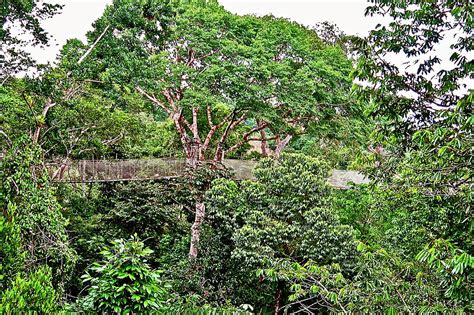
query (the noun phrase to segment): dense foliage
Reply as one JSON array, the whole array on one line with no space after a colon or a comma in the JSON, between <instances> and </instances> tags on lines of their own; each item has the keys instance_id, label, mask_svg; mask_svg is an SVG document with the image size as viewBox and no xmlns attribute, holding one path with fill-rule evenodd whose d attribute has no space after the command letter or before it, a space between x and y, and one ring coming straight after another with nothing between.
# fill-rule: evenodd
<instances>
[{"instance_id":1,"label":"dense foliage","mask_svg":"<svg viewBox=\"0 0 474 315\"><path fill-rule=\"evenodd\" d=\"M166 285L162 283L158 272L150 268L145 259L153 252L135 237L130 238L130 241L118 240L112 242L112 247L102 251L103 260L93 264L87 274L83 276L84 281L90 286L87 291L87 294L80 303L85 311L113 312L126 314L131 313L141 313L162 310L166 301L167 293Z\"/></svg>"},{"instance_id":2,"label":"dense foliage","mask_svg":"<svg viewBox=\"0 0 474 315\"><path fill-rule=\"evenodd\" d=\"M32 313L47 314L57 313L60 308L58 304L58 296L52 284L51 270L47 267L42 267L28 274L26 279L19 275L19 274L14 277L9 289L3 292L0 304L0 312L4 314Z\"/></svg>"},{"instance_id":3,"label":"dense foliage","mask_svg":"<svg viewBox=\"0 0 474 315\"><path fill-rule=\"evenodd\" d=\"M473 111L472 74L472 4L468 1L372 1L365 14L388 18L364 39L343 35L334 24L322 23L312 29L283 18L234 15L213 0L114 0L93 26L86 43L71 38L62 49L55 66L39 69L18 44L24 44L22 35L12 31L14 26L33 37L33 44L46 45L48 37L40 22L56 13L61 7L38 1L5 1L1 3L0 149L0 313L116 313L241 314L322 313L473 313L472 148ZM167 157L186 159L187 169L179 178L122 182L58 183L71 161L82 159L152 158ZM328 179L333 168L358 170L369 176L372 182L342 190L329 186ZM224 158L254 159L260 161L249 180L239 180L221 164ZM450 64L428 53L452 38ZM38 77L15 78L10 75L26 69L41 70ZM401 56L408 68L398 67L394 61ZM57 168L45 167L50 160L57 162Z\"/></svg>"},{"instance_id":4,"label":"dense foliage","mask_svg":"<svg viewBox=\"0 0 474 315\"><path fill-rule=\"evenodd\" d=\"M407 254L428 265L441 280L442 291L446 297L467 306L472 298L472 262L472 182L473 174L472 153L473 107L472 76L473 6L467 1L415 1L411 4L395 1L390 4L375 0L365 13L371 15L381 14L393 18L393 23L378 26L365 41L357 41L360 55L358 70L355 75L378 89L362 87L357 91L361 98L371 100L370 114L379 122L373 137L374 148L368 158L368 165L375 179L380 180L381 185L403 203L411 206L413 210L404 212L405 222L410 221L411 228L405 223L395 230L406 237L404 248L408 249L407 245L414 245ZM442 60L429 52L449 45L449 60ZM404 58L407 67L403 69L394 65L390 57L395 53ZM411 244L411 237L417 230L421 232L415 239L418 244Z\"/></svg>"},{"instance_id":5,"label":"dense foliage","mask_svg":"<svg viewBox=\"0 0 474 315\"><path fill-rule=\"evenodd\" d=\"M1 162L0 185L1 196L0 205L3 211L3 223L5 245L1 246L8 263L12 255L25 258L23 270L27 271L46 263L53 268L53 278L55 283L61 290L68 280L70 273L75 264L76 254L70 246L66 230L67 222L63 216L61 207L54 196L54 192L48 181L48 176L43 169L39 167L40 159L40 149L32 145L29 139L20 138L11 148ZM12 264L2 268L3 278L7 279L15 275L6 271L16 264ZM10 236L4 233L10 231Z\"/></svg>"},{"instance_id":6,"label":"dense foliage","mask_svg":"<svg viewBox=\"0 0 474 315\"><path fill-rule=\"evenodd\" d=\"M209 206L207 239L209 243L205 259L215 261L203 267L207 269L203 277L211 277L215 283L215 276L222 273L233 280L221 281L228 286L226 294L236 294L234 299L249 302L253 305L263 304L268 307L274 299L276 304L281 304L289 289L287 283L280 281L273 282L272 278L267 279L259 275L260 270L272 267L281 261L298 262L315 261L322 265L338 263L343 267L345 274L351 274L356 253L352 229L339 223L337 216L328 207L329 188L325 182L328 171L327 165L317 159L295 154L285 155L279 161L265 160L255 171L256 181L246 181L239 184L229 180L217 180L208 194ZM246 283L245 290L238 287L240 282ZM229 259L229 264L222 263ZM230 283L236 283L234 288Z\"/></svg>"}]
</instances>

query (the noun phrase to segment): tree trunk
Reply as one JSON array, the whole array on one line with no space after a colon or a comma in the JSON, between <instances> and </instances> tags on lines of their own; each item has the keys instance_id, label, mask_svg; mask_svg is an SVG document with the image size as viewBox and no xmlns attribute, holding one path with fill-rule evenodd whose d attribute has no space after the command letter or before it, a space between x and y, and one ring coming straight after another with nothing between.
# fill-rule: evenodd
<instances>
[{"instance_id":1,"label":"tree trunk","mask_svg":"<svg viewBox=\"0 0 474 315\"><path fill-rule=\"evenodd\" d=\"M217 147L214 159L215 164L216 163L222 163L224 158L224 149L222 144L220 142Z\"/></svg>"},{"instance_id":2,"label":"tree trunk","mask_svg":"<svg viewBox=\"0 0 474 315\"><path fill-rule=\"evenodd\" d=\"M282 293L283 285L281 281L278 281L277 287L275 292L274 303L274 314L277 315L280 313L280 310L282 306Z\"/></svg>"},{"instance_id":3,"label":"tree trunk","mask_svg":"<svg viewBox=\"0 0 474 315\"><path fill-rule=\"evenodd\" d=\"M189 257L193 259L197 258L200 236L201 228L205 215L204 192L197 192L195 207L195 217L194 222L191 228L191 240L190 244ZM197 170L201 166L200 163L206 160L202 152L201 144L194 139L190 147L190 153L187 157L186 163L189 168L193 171Z\"/></svg>"},{"instance_id":4,"label":"tree trunk","mask_svg":"<svg viewBox=\"0 0 474 315\"><path fill-rule=\"evenodd\" d=\"M289 134L291 135L287 135L283 140L277 141L277 145L274 152L274 156L275 158L279 158L284 148L286 147L293 137L293 135Z\"/></svg>"},{"instance_id":5,"label":"tree trunk","mask_svg":"<svg viewBox=\"0 0 474 315\"><path fill-rule=\"evenodd\" d=\"M189 255L191 259L195 259L198 254L198 249L200 237L201 226L203 222L205 215L205 205L202 199L201 195L196 202L195 209L195 220L191 228L191 242L190 246Z\"/></svg>"},{"instance_id":6,"label":"tree trunk","mask_svg":"<svg viewBox=\"0 0 474 315\"><path fill-rule=\"evenodd\" d=\"M267 140L266 133L264 129L262 129L261 131L260 129L261 141L261 153L263 157L268 157L269 155L269 149ZM261 127L263 123L262 121L258 120L257 123L258 127Z\"/></svg>"},{"instance_id":7,"label":"tree trunk","mask_svg":"<svg viewBox=\"0 0 474 315\"><path fill-rule=\"evenodd\" d=\"M33 144L38 144L41 132L44 127L44 122L37 122L37 125L34 132L32 136L32 140ZM43 109L42 116L44 121L46 118L47 114L50 109L51 108L55 106L57 104L52 102L51 98L48 98L48 99Z\"/></svg>"},{"instance_id":8,"label":"tree trunk","mask_svg":"<svg viewBox=\"0 0 474 315\"><path fill-rule=\"evenodd\" d=\"M187 147L189 147L188 152L186 158L186 166L190 168L191 169L196 169L199 165L200 157L202 157L201 150L201 145L194 141Z\"/></svg>"}]
</instances>

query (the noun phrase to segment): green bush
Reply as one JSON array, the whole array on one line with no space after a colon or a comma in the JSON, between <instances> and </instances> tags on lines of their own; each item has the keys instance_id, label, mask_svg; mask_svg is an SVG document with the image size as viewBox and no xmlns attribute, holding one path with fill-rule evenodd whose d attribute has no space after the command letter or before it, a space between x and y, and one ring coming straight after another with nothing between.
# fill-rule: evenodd
<instances>
[{"instance_id":1,"label":"green bush","mask_svg":"<svg viewBox=\"0 0 474 315\"><path fill-rule=\"evenodd\" d=\"M472 289L474 286L474 258L471 254L460 249L450 242L442 239L438 239L427 245L417 256L417 260L428 265L431 270L442 280L439 283L446 297L461 304L468 305L471 303L474 296Z\"/></svg>"},{"instance_id":2,"label":"green bush","mask_svg":"<svg viewBox=\"0 0 474 315\"><path fill-rule=\"evenodd\" d=\"M58 298L55 290L52 285L52 280L51 269L48 267L40 267L39 269L29 274L27 278L23 278L19 273L9 287L1 296L0 309L0 314L54 314L59 311Z\"/></svg>"},{"instance_id":3,"label":"green bush","mask_svg":"<svg viewBox=\"0 0 474 315\"><path fill-rule=\"evenodd\" d=\"M160 279L159 272L151 269L146 259L153 251L145 247L143 243L139 240L137 235L128 240L119 239L112 242L112 246L101 252L103 260L93 264L89 271L83 277L85 282L90 284L86 296L78 302L84 311L97 311L106 313L121 312L124 314L133 313L141 313L161 310L165 310L166 302L169 296L167 287Z\"/></svg>"},{"instance_id":4,"label":"green bush","mask_svg":"<svg viewBox=\"0 0 474 315\"><path fill-rule=\"evenodd\" d=\"M15 223L12 215L15 209L13 205L10 205L7 209L7 211L0 215L0 290L5 289L8 285L7 280L9 279L22 270L24 262L25 256L21 246L21 240L19 227Z\"/></svg>"}]
</instances>

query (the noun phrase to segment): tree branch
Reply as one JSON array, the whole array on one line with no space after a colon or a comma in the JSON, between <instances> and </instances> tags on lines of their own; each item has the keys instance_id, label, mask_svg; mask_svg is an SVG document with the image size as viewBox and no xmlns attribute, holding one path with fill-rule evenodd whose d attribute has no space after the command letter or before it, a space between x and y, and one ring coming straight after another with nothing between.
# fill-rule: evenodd
<instances>
[{"instance_id":1,"label":"tree branch","mask_svg":"<svg viewBox=\"0 0 474 315\"><path fill-rule=\"evenodd\" d=\"M267 137L263 138L249 138L248 141L262 141L275 140L279 137L274 136L276 137L265 138Z\"/></svg>"},{"instance_id":2,"label":"tree branch","mask_svg":"<svg viewBox=\"0 0 474 315\"><path fill-rule=\"evenodd\" d=\"M268 126L268 123L264 123L259 126L255 127L248 132L244 134L243 139L239 142L225 151L228 153L232 152L236 150L249 141L249 137L254 133L264 129Z\"/></svg>"},{"instance_id":3,"label":"tree branch","mask_svg":"<svg viewBox=\"0 0 474 315\"><path fill-rule=\"evenodd\" d=\"M198 121L197 117L199 110L199 108L197 107L193 107L192 110L192 128L191 130L193 134L193 138L195 142L199 143L201 142L198 130Z\"/></svg>"},{"instance_id":4,"label":"tree branch","mask_svg":"<svg viewBox=\"0 0 474 315\"><path fill-rule=\"evenodd\" d=\"M175 124L176 130L177 130L179 135L180 135L180 139L184 149L186 156L190 156L191 153L190 142L189 136L187 134L185 129L182 125L183 119L182 120L182 115L181 113L177 113L175 112L172 117L173 120Z\"/></svg>"},{"instance_id":5,"label":"tree branch","mask_svg":"<svg viewBox=\"0 0 474 315\"><path fill-rule=\"evenodd\" d=\"M94 48L102 38L105 34L109 28L110 26L111 25L107 25L107 26L86 52L78 61L77 63L78 65L82 63L85 58L91 53Z\"/></svg>"},{"instance_id":6,"label":"tree branch","mask_svg":"<svg viewBox=\"0 0 474 315\"><path fill-rule=\"evenodd\" d=\"M12 145L12 142L10 138L8 136L3 130L3 129L0 128L0 134L4 136L6 140L9 147L13 146Z\"/></svg>"},{"instance_id":7,"label":"tree branch","mask_svg":"<svg viewBox=\"0 0 474 315\"><path fill-rule=\"evenodd\" d=\"M37 144L40 136L41 131L44 127L44 123L40 122L42 123L37 124L37 126L33 135L32 140L33 144ZM56 105L56 103L52 102L51 98L48 98L48 99L44 108L43 109L42 115L43 119L45 119L47 114L50 109Z\"/></svg>"},{"instance_id":8,"label":"tree branch","mask_svg":"<svg viewBox=\"0 0 474 315\"><path fill-rule=\"evenodd\" d=\"M275 157L277 157L278 158L283 150L291 140L293 137L293 135L292 134L288 134L283 140L279 141L278 142L274 152Z\"/></svg>"},{"instance_id":9,"label":"tree branch","mask_svg":"<svg viewBox=\"0 0 474 315\"><path fill-rule=\"evenodd\" d=\"M166 112L170 115L171 114L171 110L170 110L161 102L154 96L149 94L142 89L142 88L138 86L137 85L136 90L148 99L153 103L161 107Z\"/></svg>"},{"instance_id":10,"label":"tree branch","mask_svg":"<svg viewBox=\"0 0 474 315\"><path fill-rule=\"evenodd\" d=\"M207 106L207 114L208 124L211 129L212 129L214 125L213 126L212 119L212 115L210 106Z\"/></svg>"},{"instance_id":11,"label":"tree branch","mask_svg":"<svg viewBox=\"0 0 474 315\"><path fill-rule=\"evenodd\" d=\"M234 115L234 111L233 111L226 116L218 125L214 125L212 122L211 111L209 106L208 105L207 110L208 118L210 129L205 139L204 144L203 144L201 153L204 157L206 151L212 138L217 130L221 128L229 119L231 117Z\"/></svg>"}]
</instances>

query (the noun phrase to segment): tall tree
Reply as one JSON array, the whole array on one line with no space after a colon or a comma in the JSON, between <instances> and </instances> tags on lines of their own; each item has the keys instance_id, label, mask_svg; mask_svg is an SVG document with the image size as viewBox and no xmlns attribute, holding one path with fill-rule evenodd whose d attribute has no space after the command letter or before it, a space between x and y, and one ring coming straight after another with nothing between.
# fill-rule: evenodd
<instances>
[{"instance_id":1,"label":"tall tree","mask_svg":"<svg viewBox=\"0 0 474 315\"><path fill-rule=\"evenodd\" d=\"M366 15L381 15L389 18L390 23L377 26L365 40L356 42L361 56L356 74L359 79L366 82L365 87L359 88L359 94L363 99L370 100L372 105L371 113L379 120L375 141L378 146L370 151L376 177L402 196L414 193L418 195L417 202L422 204L418 209L430 204L437 205L425 209L423 215L431 222L421 222L418 230L428 227L433 223L431 243L416 257L431 267L443 280L441 284L445 297L466 308L473 296L466 292L473 286L471 266L473 243L472 223L473 145L473 113L474 105L473 81L474 7L471 1L434 1L373 1L366 11ZM394 64L394 56L405 61L403 68ZM443 59L438 54L449 50L449 60ZM411 222L414 212L409 212ZM442 222L444 216L447 222Z\"/></svg>"},{"instance_id":2,"label":"tall tree","mask_svg":"<svg viewBox=\"0 0 474 315\"><path fill-rule=\"evenodd\" d=\"M261 141L263 154L268 154L273 146L273 154L278 156L291 139L305 132L308 126L337 114L338 109L348 105L351 64L340 48L326 46L314 32L296 23L272 17L239 16L229 13L213 1L165 1L155 0L139 1L117 0L105 10L103 17L96 22L95 29L90 35L91 41L106 31L104 36L90 56L87 70L71 70L75 75L91 78L109 87L122 86L122 92L127 89L141 95L159 110L164 112L174 122L188 165L194 169L207 159L219 164L225 157L236 153L251 141ZM200 222L205 210L203 202L199 197L196 206L196 235L193 240L198 238ZM192 247L190 256L195 256L198 252Z\"/></svg>"},{"instance_id":3,"label":"tall tree","mask_svg":"<svg viewBox=\"0 0 474 315\"><path fill-rule=\"evenodd\" d=\"M252 140L274 142L275 151L279 153L292 137L304 132L307 125L336 113L336 106L346 106L350 84L348 76L351 69L351 63L338 48L324 46L315 33L295 23L271 17L235 16L212 1L204 5L189 4L171 5L165 1L150 1L134 2L121 0L114 3L97 23L91 38L96 38L106 27L110 29L91 56L91 66L101 66L93 75L102 82L112 84L121 83L134 89L159 109L165 112L174 122L186 156L190 165L209 159L219 162ZM259 132L264 130L268 137L262 137Z\"/></svg>"}]
</instances>

